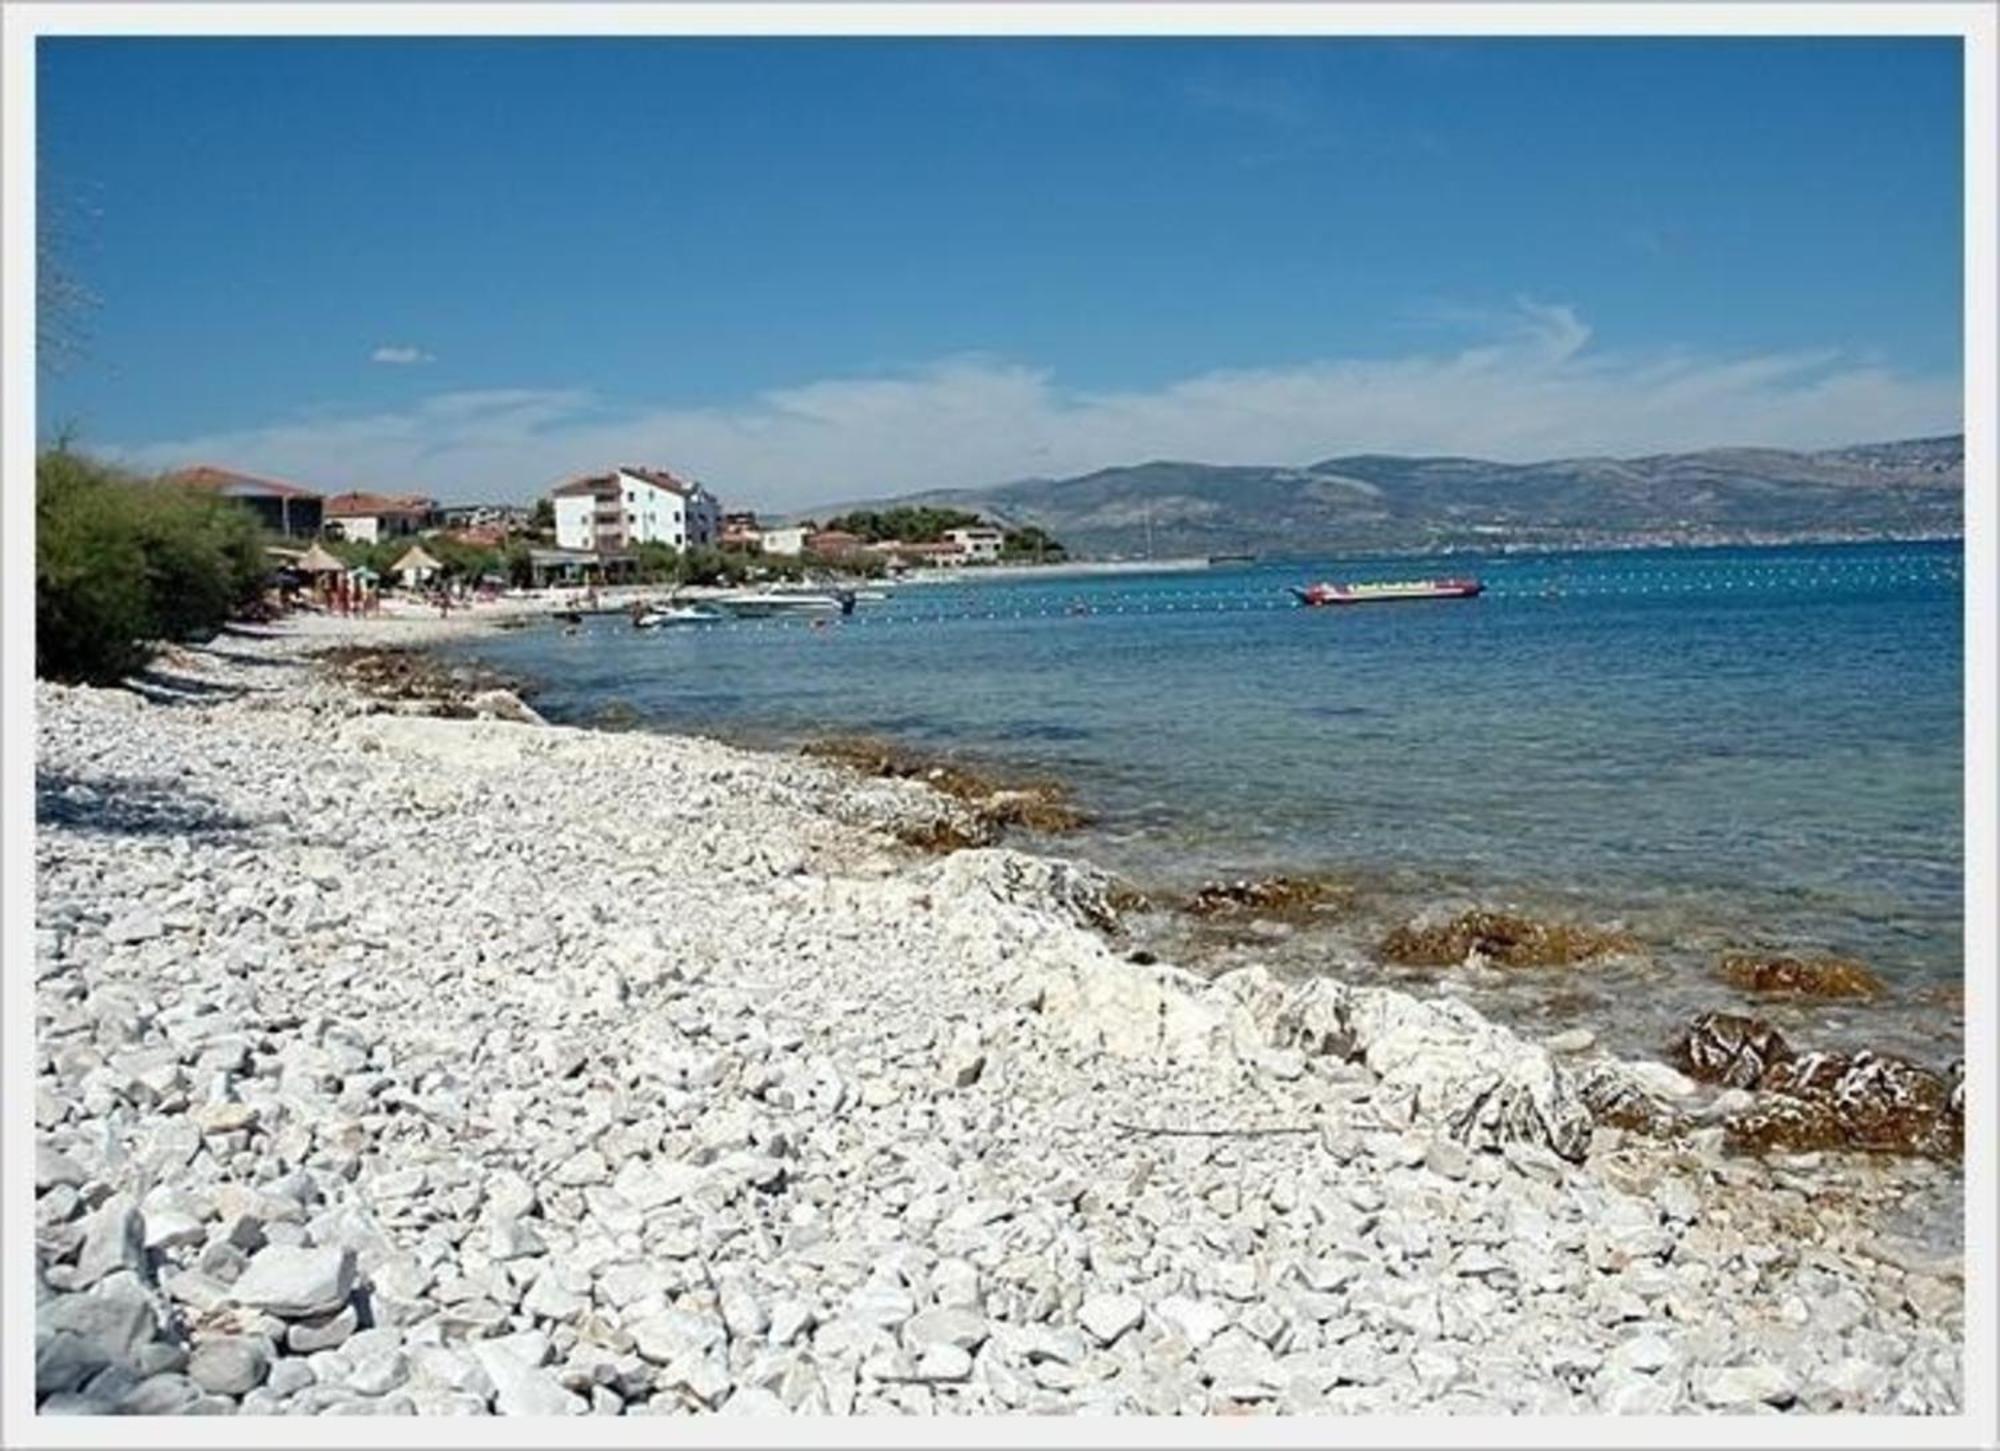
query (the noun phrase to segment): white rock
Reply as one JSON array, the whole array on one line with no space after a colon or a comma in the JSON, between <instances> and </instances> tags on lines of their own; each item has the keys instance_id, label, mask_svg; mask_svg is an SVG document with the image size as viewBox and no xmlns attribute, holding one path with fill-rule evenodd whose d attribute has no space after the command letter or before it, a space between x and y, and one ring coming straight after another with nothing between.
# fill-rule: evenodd
<instances>
[{"instance_id":1,"label":"white rock","mask_svg":"<svg viewBox=\"0 0 2000 1451\"><path fill-rule=\"evenodd\" d=\"M205 1340L197 1344L189 1358L187 1368L188 1377L204 1390L221 1395L242 1396L263 1382L269 1370L270 1362L262 1346L248 1337L230 1336Z\"/></svg>"},{"instance_id":2,"label":"white rock","mask_svg":"<svg viewBox=\"0 0 2000 1451\"><path fill-rule=\"evenodd\" d=\"M788 1298L777 1301L771 1308L768 1341L775 1346L790 1345L816 1323L816 1316L811 1306L798 1299Z\"/></svg>"},{"instance_id":3,"label":"white rock","mask_svg":"<svg viewBox=\"0 0 2000 1451\"><path fill-rule=\"evenodd\" d=\"M1797 1385L1790 1373L1778 1366L1767 1364L1751 1364L1697 1372L1695 1379L1696 1391L1706 1404L1719 1408L1735 1408L1758 1403L1787 1406L1796 1398Z\"/></svg>"},{"instance_id":4,"label":"white rock","mask_svg":"<svg viewBox=\"0 0 2000 1451\"><path fill-rule=\"evenodd\" d=\"M143 1272L147 1265L142 1217L130 1195L118 1194L108 1199L86 1220L84 1238L78 1255L74 1284L79 1288L91 1285L118 1271Z\"/></svg>"},{"instance_id":5,"label":"white rock","mask_svg":"<svg viewBox=\"0 0 2000 1451\"><path fill-rule=\"evenodd\" d=\"M945 1086L952 1088L966 1088L977 1082L986 1067L986 1057L978 1029L972 1024L961 1024L956 1030L944 1056L943 1067L943 1079Z\"/></svg>"},{"instance_id":6,"label":"white rock","mask_svg":"<svg viewBox=\"0 0 2000 1451\"><path fill-rule=\"evenodd\" d=\"M288 1319L307 1319L331 1314L345 1304L354 1288L355 1262L353 1251L343 1248L311 1249L272 1244L258 1252L229 1290L232 1301Z\"/></svg>"},{"instance_id":7,"label":"white rock","mask_svg":"<svg viewBox=\"0 0 2000 1451\"><path fill-rule=\"evenodd\" d=\"M288 1348L296 1354L303 1355L339 1347L353 1334L358 1325L358 1315L354 1305L348 1304L335 1313L308 1319L296 1319L286 1328L285 1337Z\"/></svg>"},{"instance_id":8,"label":"white rock","mask_svg":"<svg viewBox=\"0 0 2000 1451\"><path fill-rule=\"evenodd\" d=\"M123 945L144 942L161 936L164 930L162 919L159 913L148 908L138 908L115 919L106 930L106 939L113 943Z\"/></svg>"},{"instance_id":9,"label":"white rock","mask_svg":"<svg viewBox=\"0 0 2000 1451\"><path fill-rule=\"evenodd\" d=\"M725 1338L725 1328L720 1321L681 1310L671 1310L654 1316L627 1327L634 1338L639 1354L656 1364L665 1365L699 1355Z\"/></svg>"},{"instance_id":10,"label":"white rock","mask_svg":"<svg viewBox=\"0 0 2000 1451\"><path fill-rule=\"evenodd\" d=\"M912 1373L914 1379L925 1382L961 1383L970 1378L973 1367L973 1359L969 1352L960 1346L942 1342L929 1344L916 1359Z\"/></svg>"},{"instance_id":11,"label":"white rock","mask_svg":"<svg viewBox=\"0 0 2000 1451\"><path fill-rule=\"evenodd\" d=\"M1123 1295L1101 1294L1086 1299L1079 1311L1078 1320L1099 1344L1108 1346L1117 1341L1119 1337L1139 1324L1144 1317L1144 1305L1135 1298Z\"/></svg>"},{"instance_id":12,"label":"white rock","mask_svg":"<svg viewBox=\"0 0 2000 1451\"><path fill-rule=\"evenodd\" d=\"M556 1416L585 1414L589 1408L588 1400L563 1388L555 1378L527 1363L522 1358L498 1343L490 1341L473 1341L468 1347L494 1388L494 1408L498 1414L513 1416Z\"/></svg>"},{"instance_id":13,"label":"white rock","mask_svg":"<svg viewBox=\"0 0 2000 1451\"><path fill-rule=\"evenodd\" d=\"M1229 1311L1216 1303L1171 1295L1153 1305L1153 1313L1160 1321L1180 1334L1192 1348L1198 1351L1211 1342L1229 1323Z\"/></svg>"},{"instance_id":14,"label":"white rock","mask_svg":"<svg viewBox=\"0 0 2000 1451\"><path fill-rule=\"evenodd\" d=\"M570 1156L557 1166L554 1176L557 1183L573 1187L604 1183L610 1178L610 1170L602 1154L594 1148L585 1148Z\"/></svg>"},{"instance_id":15,"label":"white rock","mask_svg":"<svg viewBox=\"0 0 2000 1451\"><path fill-rule=\"evenodd\" d=\"M38 1193L59 1185L78 1187L86 1182L85 1172L74 1160L44 1143L37 1143L35 1151L35 1185Z\"/></svg>"},{"instance_id":16,"label":"white rock","mask_svg":"<svg viewBox=\"0 0 2000 1451\"><path fill-rule=\"evenodd\" d=\"M937 1306L914 1315L902 1327L903 1340L918 1355L930 1345L948 1344L969 1352L978 1350L991 1333L985 1317L968 1310Z\"/></svg>"},{"instance_id":17,"label":"white rock","mask_svg":"<svg viewBox=\"0 0 2000 1451\"><path fill-rule=\"evenodd\" d=\"M769 1315L751 1289L740 1278L731 1278L723 1283L720 1294L720 1311L729 1334L740 1341L763 1335L770 1325Z\"/></svg>"},{"instance_id":18,"label":"white rock","mask_svg":"<svg viewBox=\"0 0 2000 1451\"><path fill-rule=\"evenodd\" d=\"M1674 1355L1672 1347L1660 1336L1650 1333L1641 1333L1621 1343L1608 1357L1608 1363L1640 1374L1653 1374L1673 1363Z\"/></svg>"},{"instance_id":19,"label":"white rock","mask_svg":"<svg viewBox=\"0 0 2000 1451\"><path fill-rule=\"evenodd\" d=\"M1845 1406L1856 1407L1873 1405L1880 1399L1890 1383L1890 1371L1878 1363L1848 1355L1818 1372L1813 1379L1814 1387L1830 1392Z\"/></svg>"}]
</instances>

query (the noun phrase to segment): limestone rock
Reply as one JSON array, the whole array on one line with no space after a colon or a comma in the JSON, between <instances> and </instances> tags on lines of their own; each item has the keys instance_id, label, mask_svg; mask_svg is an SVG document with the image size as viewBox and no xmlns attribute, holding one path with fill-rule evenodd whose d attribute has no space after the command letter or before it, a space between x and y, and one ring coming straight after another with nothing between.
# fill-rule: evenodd
<instances>
[{"instance_id":1,"label":"limestone rock","mask_svg":"<svg viewBox=\"0 0 2000 1451\"><path fill-rule=\"evenodd\" d=\"M341 1248L305 1248L273 1244L259 1251L230 1289L230 1298L238 1303L288 1319L312 1319L336 1313L346 1303L355 1285L355 1259L352 1250Z\"/></svg>"},{"instance_id":2,"label":"limestone rock","mask_svg":"<svg viewBox=\"0 0 2000 1451\"><path fill-rule=\"evenodd\" d=\"M263 1382L269 1370L270 1362L262 1346L249 1337L228 1336L208 1339L197 1344L188 1361L187 1377L204 1390L221 1395L242 1396Z\"/></svg>"}]
</instances>

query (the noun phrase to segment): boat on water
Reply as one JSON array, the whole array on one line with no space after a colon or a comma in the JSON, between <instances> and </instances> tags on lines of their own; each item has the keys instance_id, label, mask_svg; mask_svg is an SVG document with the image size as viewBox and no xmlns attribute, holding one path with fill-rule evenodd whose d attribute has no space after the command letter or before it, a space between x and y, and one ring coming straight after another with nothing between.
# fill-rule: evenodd
<instances>
[{"instance_id":1,"label":"boat on water","mask_svg":"<svg viewBox=\"0 0 2000 1451\"><path fill-rule=\"evenodd\" d=\"M771 590L733 593L711 596L709 602L737 616L758 617L778 615L852 615L857 598L852 591L838 590L819 592Z\"/></svg>"},{"instance_id":2,"label":"boat on water","mask_svg":"<svg viewBox=\"0 0 2000 1451\"><path fill-rule=\"evenodd\" d=\"M680 605L647 610L633 617L634 628L651 629L713 622L725 617L721 611L694 605Z\"/></svg>"},{"instance_id":3,"label":"boat on water","mask_svg":"<svg viewBox=\"0 0 2000 1451\"><path fill-rule=\"evenodd\" d=\"M1441 578L1439 579L1352 583L1319 582L1305 587L1293 586L1290 591L1304 606L1324 606L1407 600L1472 598L1483 592L1483 585L1474 578Z\"/></svg>"}]
</instances>

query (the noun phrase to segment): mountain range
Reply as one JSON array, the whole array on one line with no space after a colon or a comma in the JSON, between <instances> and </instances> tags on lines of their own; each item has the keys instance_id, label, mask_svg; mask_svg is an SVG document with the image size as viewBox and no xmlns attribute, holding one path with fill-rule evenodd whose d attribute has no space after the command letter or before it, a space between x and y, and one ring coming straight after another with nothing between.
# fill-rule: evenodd
<instances>
[{"instance_id":1,"label":"mountain range","mask_svg":"<svg viewBox=\"0 0 2000 1451\"><path fill-rule=\"evenodd\" d=\"M1764 448L1721 448L1629 458L1581 457L1518 465L1471 458L1360 454L1295 467L1154 461L1057 479L1027 479L985 487L925 492L848 507L928 504L976 511L1007 525L1040 525L1078 557L1132 557L1238 553L1289 554L1390 550L1747 542L1882 537L1956 536L1962 532L1963 435L1952 435L1806 452Z\"/></svg>"}]
</instances>

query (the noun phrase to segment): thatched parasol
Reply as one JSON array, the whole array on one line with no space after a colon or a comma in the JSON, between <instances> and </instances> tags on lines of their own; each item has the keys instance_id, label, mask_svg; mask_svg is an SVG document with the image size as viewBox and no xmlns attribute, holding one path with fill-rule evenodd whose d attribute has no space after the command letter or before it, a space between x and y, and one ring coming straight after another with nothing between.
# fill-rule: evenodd
<instances>
[{"instance_id":1,"label":"thatched parasol","mask_svg":"<svg viewBox=\"0 0 2000 1451\"><path fill-rule=\"evenodd\" d=\"M344 572L347 568L346 564L316 542L291 566L297 570L306 574L337 573Z\"/></svg>"},{"instance_id":2,"label":"thatched parasol","mask_svg":"<svg viewBox=\"0 0 2000 1451\"><path fill-rule=\"evenodd\" d=\"M391 568L391 573L399 575L419 575L438 571L441 567L439 561L432 557L419 545L412 545Z\"/></svg>"}]
</instances>

